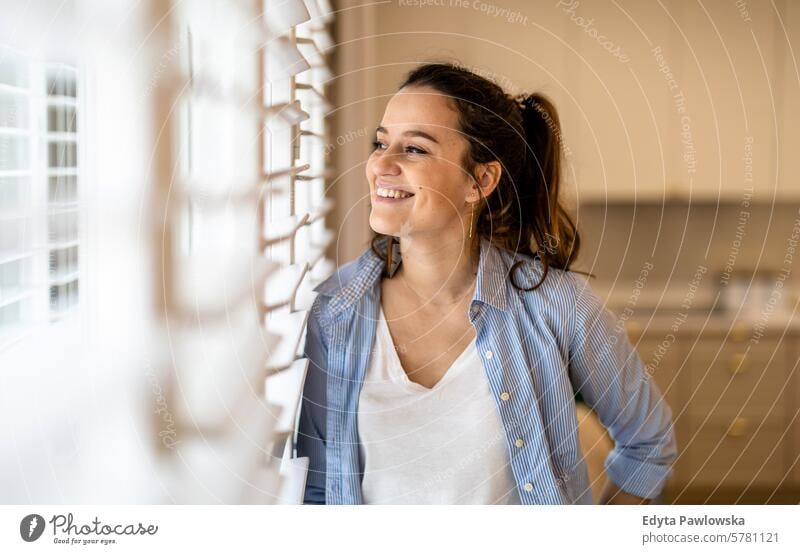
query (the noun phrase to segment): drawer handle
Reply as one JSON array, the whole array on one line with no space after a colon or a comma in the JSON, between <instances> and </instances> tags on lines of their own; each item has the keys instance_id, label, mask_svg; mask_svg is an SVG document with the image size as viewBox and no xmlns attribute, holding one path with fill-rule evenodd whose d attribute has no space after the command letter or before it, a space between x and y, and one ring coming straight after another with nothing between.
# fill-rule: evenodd
<instances>
[{"instance_id":1,"label":"drawer handle","mask_svg":"<svg viewBox=\"0 0 800 554\"><path fill-rule=\"evenodd\" d=\"M634 340L638 339L641 332L641 327L638 323L632 322L626 322L626 329L629 339Z\"/></svg>"},{"instance_id":2,"label":"drawer handle","mask_svg":"<svg viewBox=\"0 0 800 554\"><path fill-rule=\"evenodd\" d=\"M747 372L746 358L745 354L741 353L736 353L731 356L730 361L729 370L732 375L740 374Z\"/></svg>"},{"instance_id":3,"label":"drawer handle","mask_svg":"<svg viewBox=\"0 0 800 554\"><path fill-rule=\"evenodd\" d=\"M736 323L732 330L731 337L733 341L738 342L743 342L747 337L750 330L746 324Z\"/></svg>"},{"instance_id":4,"label":"drawer handle","mask_svg":"<svg viewBox=\"0 0 800 554\"><path fill-rule=\"evenodd\" d=\"M731 437L738 437L743 436L746 432L749 426L749 422L748 418L738 417L733 420L728 430L727 435Z\"/></svg>"}]
</instances>

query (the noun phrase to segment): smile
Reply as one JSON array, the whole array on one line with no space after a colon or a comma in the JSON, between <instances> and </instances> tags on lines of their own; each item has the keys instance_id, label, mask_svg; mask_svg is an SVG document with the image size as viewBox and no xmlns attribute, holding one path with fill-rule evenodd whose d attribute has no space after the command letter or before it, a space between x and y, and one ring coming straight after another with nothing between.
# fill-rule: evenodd
<instances>
[{"instance_id":1,"label":"smile","mask_svg":"<svg viewBox=\"0 0 800 554\"><path fill-rule=\"evenodd\" d=\"M389 189L377 187L376 191L376 195L383 198L402 199L408 198L415 195L402 191Z\"/></svg>"}]
</instances>

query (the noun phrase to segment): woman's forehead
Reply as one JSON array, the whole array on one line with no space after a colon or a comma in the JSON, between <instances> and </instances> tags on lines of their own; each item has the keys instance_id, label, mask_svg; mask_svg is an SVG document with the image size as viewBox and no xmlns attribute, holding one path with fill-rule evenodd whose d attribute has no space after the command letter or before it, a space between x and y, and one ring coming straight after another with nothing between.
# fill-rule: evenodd
<instances>
[{"instance_id":1,"label":"woman's forehead","mask_svg":"<svg viewBox=\"0 0 800 554\"><path fill-rule=\"evenodd\" d=\"M442 137L458 131L458 115L454 108L453 102L446 95L428 87L409 87L400 90L390 100L387 105L381 125L391 134L401 134L406 131L414 128L421 129L436 137Z\"/></svg>"}]
</instances>

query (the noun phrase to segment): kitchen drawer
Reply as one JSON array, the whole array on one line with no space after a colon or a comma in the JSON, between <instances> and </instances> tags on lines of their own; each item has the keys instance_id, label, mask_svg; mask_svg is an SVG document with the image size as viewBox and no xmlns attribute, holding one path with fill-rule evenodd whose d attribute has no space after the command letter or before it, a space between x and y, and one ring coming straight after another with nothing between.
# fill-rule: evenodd
<instances>
[{"instance_id":1,"label":"kitchen drawer","mask_svg":"<svg viewBox=\"0 0 800 554\"><path fill-rule=\"evenodd\" d=\"M693 429L687 417L685 417L680 420L676 421L673 428L676 436L677 450L677 457L673 465L673 474L670 480L670 484L680 483L684 483L692 477L692 472L688 471L689 466L687 448Z\"/></svg>"},{"instance_id":2,"label":"kitchen drawer","mask_svg":"<svg viewBox=\"0 0 800 554\"><path fill-rule=\"evenodd\" d=\"M652 376L673 412L673 416L677 418L683 411L683 402L685 385L689 375L688 364L684 365L685 353L680 343L667 341L661 337L657 338L645 337L633 342L642 360L648 375Z\"/></svg>"},{"instance_id":3,"label":"kitchen drawer","mask_svg":"<svg viewBox=\"0 0 800 554\"><path fill-rule=\"evenodd\" d=\"M711 419L698 429L686 426L678 436L680 454L675 465L675 481L690 487L718 486L723 487L774 486L780 483L788 484L788 479L784 479L789 468L787 462L787 445L784 422L742 417L738 418L719 418Z\"/></svg>"},{"instance_id":4,"label":"kitchen drawer","mask_svg":"<svg viewBox=\"0 0 800 554\"><path fill-rule=\"evenodd\" d=\"M791 449L788 462L790 466L794 463L794 484L800 488L800 343L796 336L787 344L788 358L789 361L787 365L790 381L788 389L790 391L787 399L788 403L787 416L786 421L792 424L793 432L791 444Z\"/></svg>"},{"instance_id":5,"label":"kitchen drawer","mask_svg":"<svg viewBox=\"0 0 800 554\"><path fill-rule=\"evenodd\" d=\"M765 340L756 344L729 342L722 343L710 338L702 338L696 345L690 356L691 377L687 400L693 420L703 417L710 413L723 419L738 416L764 418L777 421L785 416L786 397L789 390L787 383L787 350L785 344L772 340Z\"/></svg>"}]
</instances>

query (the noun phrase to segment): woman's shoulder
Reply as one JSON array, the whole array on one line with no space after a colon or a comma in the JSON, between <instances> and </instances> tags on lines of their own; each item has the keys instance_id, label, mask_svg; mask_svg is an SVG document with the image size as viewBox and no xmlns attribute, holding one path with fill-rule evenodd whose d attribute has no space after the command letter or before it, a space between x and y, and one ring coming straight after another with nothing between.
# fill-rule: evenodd
<instances>
[{"instance_id":1,"label":"woman's shoulder","mask_svg":"<svg viewBox=\"0 0 800 554\"><path fill-rule=\"evenodd\" d=\"M314 287L312 290L320 295L333 296L349 285L357 275L358 275L371 263L379 263L380 260L371 248L367 246L358 257L350 261L340 265L326 278Z\"/></svg>"},{"instance_id":2,"label":"woman's shoulder","mask_svg":"<svg viewBox=\"0 0 800 554\"><path fill-rule=\"evenodd\" d=\"M358 260L353 260L337 267L330 275L312 289L313 291L323 295L331 296L346 286L346 284L355 276Z\"/></svg>"},{"instance_id":3,"label":"woman's shoulder","mask_svg":"<svg viewBox=\"0 0 800 554\"><path fill-rule=\"evenodd\" d=\"M513 276L513 281L518 287L529 289L541 282L536 288L537 296L543 299L552 299L562 303L565 297L574 298L580 289L586 289L589 283L583 276L572 269L564 269L552 266L545 268L545 264L539 257L529 253L520 252L514 253L503 250L503 254L506 260L509 282ZM526 292L520 290L521 295ZM512 269L516 264L516 268Z\"/></svg>"}]
</instances>

